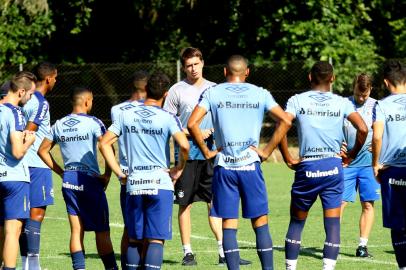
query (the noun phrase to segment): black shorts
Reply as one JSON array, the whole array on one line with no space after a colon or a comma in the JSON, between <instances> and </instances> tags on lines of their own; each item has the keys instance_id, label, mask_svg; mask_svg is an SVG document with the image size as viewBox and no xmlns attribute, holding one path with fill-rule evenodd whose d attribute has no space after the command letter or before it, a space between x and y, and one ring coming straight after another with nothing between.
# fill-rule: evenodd
<instances>
[{"instance_id":1,"label":"black shorts","mask_svg":"<svg viewBox=\"0 0 406 270\"><path fill-rule=\"evenodd\" d=\"M188 205L194 202L203 201L209 203L212 199L212 187L213 165L213 161L199 160L188 160L185 167L183 173L175 185L175 194L176 198L175 203L184 206Z\"/></svg>"}]
</instances>

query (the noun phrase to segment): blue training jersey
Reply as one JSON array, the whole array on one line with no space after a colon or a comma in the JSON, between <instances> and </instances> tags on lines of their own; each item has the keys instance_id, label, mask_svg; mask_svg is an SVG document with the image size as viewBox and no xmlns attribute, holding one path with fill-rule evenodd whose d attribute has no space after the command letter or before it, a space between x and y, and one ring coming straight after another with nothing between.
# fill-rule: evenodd
<instances>
[{"instance_id":1,"label":"blue training jersey","mask_svg":"<svg viewBox=\"0 0 406 270\"><path fill-rule=\"evenodd\" d=\"M80 171L92 175L100 175L97 159L97 144L98 138L104 134L106 130L104 124L96 117L80 113L82 114L70 114L56 121L56 123L52 126L51 135L47 138L59 144L64 164L64 171Z\"/></svg>"},{"instance_id":2,"label":"blue training jersey","mask_svg":"<svg viewBox=\"0 0 406 270\"><path fill-rule=\"evenodd\" d=\"M264 113L278 105L273 98L269 91L249 83L222 83L207 89L202 95L199 102L199 106L210 112L214 126L214 133L215 143L217 148L222 147L222 151L215 157L215 166L230 167L235 167L244 166L260 160L258 154L253 150L248 147L252 145L258 147L259 143L260 133L263 121Z\"/></svg>"},{"instance_id":3,"label":"blue training jersey","mask_svg":"<svg viewBox=\"0 0 406 270\"><path fill-rule=\"evenodd\" d=\"M111 108L111 117L112 123L116 121L121 113L124 111L131 109L136 106L137 106L141 103L137 101L125 101L116 105ZM119 162L121 170L126 174L128 174L128 171L127 158L124 145L124 139L122 136L118 138L119 158Z\"/></svg>"},{"instance_id":4,"label":"blue training jersey","mask_svg":"<svg viewBox=\"0 0 406 270\"><path fill-rule=\"evenodd\" d=\"M7 103L3 104L0 104L0 173L0 182L9 181L23 181L30 182L28 166L26 164L25 157L19 160L15 158L12 154L12 148L11 141L10 137L12 132L23 132L25 125L24 117L20 108Z\"/></svg>"},{"instance_id":5,"label":"blue training jersey","mask_svg":"<svg viewBox=\"0 0 406 270\"><path fill-rule=\"evenodd\" d=\"M36 139L34 143L30 148L27 153L25 157L30 168L31 167L45 168L49 169L48 167L41 159L38 155L37 152L43 140L50 132L50 122L49 103L39 91L35 91L30 100L24 105L23 110L27 122L31 122L35 123L38 127L36 134Z\"/></svg>"},{"instance_id":6,"label":"blue training jersey","mask_svg":"<svg viewBox=\"0 0 406 270\"><path fill-rule=\"evenodd\" d=\"M355 112L355 107L348 99L332 93L312 90L292 96L287 102L286 111L291 114L296 118L296 124L298 133L299 147L299 154L301 158L320 158L331 157L339 154L344 137L343 129L344 119L348 117L351 113Z\"/></svg>"},{"instance_id":7,"label":"blue training jersey","mask_svg":"<svg viewBox=\"0 0 406 270\"><path fill-rule=\"evenodd\" d=\"M186 127L189 119L194 109L198 102L200 97L204 90L216 84L203 78L202 84L199 87L189 84L185 79L175 84L169 89L168 94L165 100L164 107L165 110L178 116L183 127ZM188 137L190 146L189 157L190 160L203 160L205 159L198 146L192 138ZM201 129L209 129L213 128L210 111L203 119L199 127ZM214 145L213 136L211 136L205 140L206 145L211 149L214 149ZM175 159L178 160L178 154L179 148L175 143Z\"/></svg>"},{"instance_id":8,"label":"blue training jersey","mask_svg":"<svg viewBox=\"0 0 406 270\"><path fill-rule=\"evenodd\" d=\"M180 122L176 116L166 111L159 107L141 104L122 112L109 128L109 130L118 136L123 137L124 145L127 156L129 174L127 184L127 192L137 194L142 194L137 192L148 190L152 190L154 195L159 189L168 190L173 190L173 186L171 178L166 170L169 168L170 162L169 140L172 135L178 132L183 132Z\"/></svg>"},{"instance_id":9,"label":"blue training jersey","mask_svg":"<svg viewBox=\"0 0 406 270\"><path fill-rule=\"evenodd\" d=\"M406 167L406 94L393 94L381 100L377 101L376 105L374 109L373 120L375 122L382 122L384 125L384 131L382 139L382 145L379 160L380 163L385 165L399 167Z\"/></svg>"},{"instance_id":10,"label":"blue training jersey","mask_svg":"<svg viewBox=\"0 0 406 270\"><path fill-rule=\"evenodd\" d=\"M377 100L369 97L362 105L356 103L353 96L348 98L354 105L357 111L361 116L366 124L368 128L368 135L363 146L354 160L350 163L348 167L363 167L372 165L372 152L370 151L372 139L372 121L373 109ZM357 130L353 126L348 120L344 120L344 131L345 141L347 144L347 150L350 151L354 147L356 139L356 134Z\"/></svg>"}]
</instances>

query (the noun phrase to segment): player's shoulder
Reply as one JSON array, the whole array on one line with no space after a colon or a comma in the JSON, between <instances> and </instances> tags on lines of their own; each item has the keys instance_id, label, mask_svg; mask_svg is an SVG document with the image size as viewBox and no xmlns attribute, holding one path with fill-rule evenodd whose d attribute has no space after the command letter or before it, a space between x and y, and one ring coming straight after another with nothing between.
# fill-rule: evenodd
<instances>
[{"instance_id":1,"label":"player's shoulder","mask_svg":"<svg viewBox=\"0 0 406 270\"><path fill-rule=\"evenodd\" d=\"M116 114L133 108L141 104L141 102L135 101L131 101L127 100L127 101L122 102L113 106L111 109L111 113L114 114L112 113Z\"/></svg>"},{"instance_id":2,"label":"player's shoulder","mask_svg":"<svg viewBox=\"0 0 406 270\"><path fill-rule=\"evenodd\" d=\"M168 93L169 94L175 94L180 92L190 87L190 83L189 85L185 80L182 80L174 84L169 88Z\"/></svg>"}]
</instances>

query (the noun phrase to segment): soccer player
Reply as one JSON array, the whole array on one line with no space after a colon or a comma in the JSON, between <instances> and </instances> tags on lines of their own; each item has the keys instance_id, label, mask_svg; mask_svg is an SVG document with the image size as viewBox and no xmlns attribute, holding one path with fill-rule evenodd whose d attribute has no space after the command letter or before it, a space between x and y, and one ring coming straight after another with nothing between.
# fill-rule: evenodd
<instances>
[{"instance_id":1,"label":"soccer player","mask_svg":"<svg viewBox=\"0 0 406 270\"><path fill-rule=\"evenodd\" d=\"M373 173L372 164L371 142L372 138L372 113L376 100L370 97L372 86L371 78L366 73L361 73L354 78L353 85L353 96L348 98L354 105L357 111L362 117L368 128L368 136L363 146L357 156L348 166L344 168L344 185L343 200L341 206L341 218L343 215L344 209L349 202L354 202L357 191L359 189L360 198L362 209L359 225L360 234L359 245L356 251L356 257L372 257L367 248L368 238L371 231L374 220L374 201L378 200L380 196L380 187L375 178ZM356 130L348 120L344 120L344 125L345 147L347 151L352 149L355 143Z\"/></svg>"},{"instance_id":2,"label":"soccer player","mask_svg":"<svg viewBox=\"0 0 406 270\"><path fill-rule=\"evenodd\" d=\"M342 163L347 164L357 156L367 136L368 130L366 125L349 99L330 93L331 85L334 80L333 68L328 62L320 61L312 66L309 77L312 90L292 96L287 102L286 111L290 120L296 119L299 138L299 160L293 159L288 151L288 146L286 136L281 142L281 153L289 167L295 169L295 177L291 192L291 205L290 212L291 216L288 230L285 240L285 247L286 269L291 270L296 269L301 241L301 236L309 210L319 195L322 203L326 238L323 251L323 270L334 269L339 251L340 241L340 208L342 200L343 186L343 174ZM349 152L340 157L340 148L344 138L342 127L346 117L357 131L355 137L355 144Z\"/></svg>"},{"instance_id":3,"label":"soccer player","mask_svg":"<svg viewBox=\"0 0 406 270\"><path fill-rule=\"evenodd\" d=\"M207 203L208 212L210 212L212 195L211 189L212 183L213 167L212 162L206 160L186 128L189 118L203 91L216 84L207 80L203 76L203 71L204 63L203 56L200 50L192 47L188 47L181 52L180 59L186 78L171 87L165 100L164 109L178 116L181 122L190 144L189 160L181 177L177 182L175 188L176 203L179 204L178 216L179 226L184 255L182 265L188 266L197 264L196 259L191 246L191 210L193 202L203 201ZM218 243L219 260L219 264L225 263L222 241L221 218L209 216L208 220L211 229ZM200 125L206 145L211 149L214 147L213 135L213 126L209 112ZM241 260L241 264L250 264L251 262L245 260ZM177 160L177 147L175 144L175 160Z\"/></svg>"},{"instance_id":4,"label":"soccer player","mask_svg":"<svg viewBox=\"0 0 406 270\"><path fill-rule=\"evenodd\" d=\"M19 107L25 104L31 97L35 90L35 77L31 72L22 71L14 75L11 79L7 94L3 99L0 105L0 212L1 233L5 235L0 244L0 249L3 261L3 270L7 270L16 269L16 263L18 251L18 241L24 221L29 218L29 176L28 167L25 159L23 159L29 148L35 142L35 132L24 130L25 124L23 113Z\"/></svg>"},{"instance_id":5,"label":"soccer player","mask_svg":"<svg viewBox=\"0 0 406 270\"><path fill-rule=\"evenodd\" d=\"M266 188L260 167L260 159L266 160L289 129L290 125L285 113L267 90L245 82L249 74L248 63L246 59L238 54L229 58L224 71L227 82L212 87L204 91L188 122L188 130L207 160L214 158L214 170L212 191L213 197L211 216L222 218L223 243L225 256L228 269L239 269L240 256L236 237L238 224L240 197L242 202L242 217L251 219L252 225L256 235L256 242L257 252L262 264L262 269L273 270L273 251L272 242L268 227L268 204ZM263 118L265 112L270 112L271 116L279 123L271 139L264 149L258 149ZM199 126L204 117L210 111L214 127L214 138L218 150L211 150L204 141L204 136Z\"/></svg>"},{"instance_id":6,"label":"soccer player","mask_svg":"<svg viewBox=\"0 0 406 270\"><path fill-rule=\"evenodd\" d=\"M136 71L132 77L132 94L129 100L123 102L112 107L111 110L111 117L112 123L118 119L118 115L125 111L130 109L139 104L138 100L139 101L145 100L146 96L146 91L145 89L148 78L148 73L144 71ZM128 175L127 157L126 156L124 143L124 139L122 136L118 138L119 157L119 161L122 172L126 175ZM128 235L126 225L124 228L121 240L121 268L125 270L126 268L126 262L128 243ZM121 184L120 197L120 204L122 212L124 223L125 225L125 208L126 192L126 188L125 184Z\"/></svg>"},{"instance_id":7,"label":"soccer player","mask_svg":"<svg viewBox=\"0 0 406 270\"><path fill-rule=\"evenodd\" d=\"M406 270L406 164L406 117L405 113L406 97L406 68L397 61L389 61L384 68L384 83L391 95L377 102L374 113L372 148L374 173L381 185L382 193L383 226L391 229L391 233L392 243L399 269Z\"/></svg>"},{"instance_id":8,"label":"soccer player","mask_svg":"<svg viewBox=\"0 0 406 270\"><path fill-rule=\"evenodd\" d=\"M36 140L33 146L29 150L26 156L27 164L29 164L30 178L30 219L26 222L20 241L20 250L23 269L38 270L40 269L39 255L40 251L40 245L41 225L44 218L47 206L53 204L54 198L52 179L52 172L40 158L37 153L39 147L46 134L50 132L50 121L49 104L44 96L52 90L55 84L57 75L57 69L53 64L46 62L42 62L35 67L33 73L37 76L36 90L29 102L22 108L27 122L26 130L36 131Z\"/></svg>"},{"instance_id":9,"label":"soccer player","mask_svg":"<svg viewBox=\"0 0 406 270\"><path fill-rule=\"evenodd\" d=\"M97 143L105 132L105 128L102 122L95 117L88 115L91 110L93 102L93 94L89 88L77 87L72 90L71 100L73 108L72 113L57 121L52 127L51 134L45 137L38 151L39 156L49 168L62 177L62 192L66 205L71 230L70 247L73 269L85 269L85 257L83 240L85 231L94 231L98 253L106 270L118 269L110 237L108 204L104 190L106 189L112 172L107 165L105 169L105 173L101 176L97 160ZM57 164L49 152L55 144L59 144L64 164L64 170Z\"/></svg>"},{"instance_id":10,"label":"soccer player","mask_svg":"<svg viewBox=\"0 0 406 270\"><path fill-rule=\"evenodd\" d=\"M161 108L165 96L169 87L169 80L167 76L161 73L154 73L149 79L146 87L147 97L144 103L124 111L119 115L103 138L100 144L100 150L108 163L119 178L126 182L127 191L126 200L126 224L130 241L127 253L127 269L144 269L148 270L160 269L163 261L163 249L164 241L172 238L172 218L174 181L178 179L182 172L188 156L189 145L178 118ZM125 150L127 155L128 177L122 171L114 156L112 145L119 136L123 137ZM176 166L169 169L170 160L169 155L169 140L171 135L180 147L179 161ZM141 254L145 239L148 243L145 260L141 261Z\"/></svg>"},{"instance_id":11,"label":"soccer player","mask_svg":"<svg viewBox=\"0 0 406 270\"><path fill-rule=\"evenodd\" d=\"M0 89L0 104L3 103L3 98L7 95L10 88L10 81L7 81L3 83Z\"/></svg>"}]
</instances>

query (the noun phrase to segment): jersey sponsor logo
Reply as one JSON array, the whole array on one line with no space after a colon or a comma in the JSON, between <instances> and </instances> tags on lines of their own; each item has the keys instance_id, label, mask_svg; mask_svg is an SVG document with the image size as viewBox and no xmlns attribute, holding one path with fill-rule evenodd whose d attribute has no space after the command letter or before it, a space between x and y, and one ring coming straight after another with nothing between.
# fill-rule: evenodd
<instances>
[{"instance_id":1,"label":"jersey sponsor logo","mask_svg":"<svg viewBox=\"0 0 406 270\"><path fill-rule=\"evenodd\" d=\"M389 178L389 184L397 186L406 186L406 181L403 179L399 179Z\"/></svg>"},{"instance_id":2,"label":"jersey sponsor logo","mask_svg":"<svg viewBox=\"0 0 406 270\"><path fill-rule=\"evenodd\" d=\"M152 120L146 119L139 119L135 118L134 121L134 122L139 123L152 124Z\"/></svg>"},{"instance_id":3,"label":"jersey sponsor logo","mask_svg":"<svg viewBox=\"0 0 406 270\"><path fill-rule=\"evenodd\" d=\"M4 163L7 162L7 158L4 156L0 156L0 163Z\"/></svg>"},{"instance_id":4,"label":"jersey sponsor logo","mask_svg":"<svg viewBox=\"0 0 406 270\"><path fill-rule=\"evenodd\" d=\"M334 175L338 175L339 173L339 171L337 167L335 167L335 168L331 170L321 171L320 170L314 171L306 171L306 177L311 178L316 178L329 176Z\"/></svg>"},{"instance_id":5,"label":"jersey sponsor logo","mask_svg":"<svg viewBox=\"0 0 406 270\"><path fill-rule=\"evenodd\" d=\"M402 159L406 157L406 153L402 152L403 153L397 153L392 156L396 159Z\"/></svg>"},{"instance_id":6,"label":"jersey sponsor logo","mask_svg":"<svg viewBox=\"0 0 406 270\"><path fill-rule=\"evenodd\" d=\"M43 120L45 117L46 113L48 109L48 104L45 102L44 102L42 107L41 112L39 116L39 120Z\"/></svg>"},{"instance_id":7,"label":"jersey sponsor logo","mask_svg":"<svg viewBox=\"0 0 406 270\"><path fill-rule=\"evenodd\" d=\"M162 182L161 181L160 179L144 179L140 178L138 179L129 179L128 181L130 185L158 185Z\"/></svg>"},{"instance_id":8,"label":"jersey sponsor logo","mask_svg":"<svg viewBox=\"0 0 406 270\"><path fill-rule=\"evenodd\" d=\"M134 166L132 167L134 171L135 170L154 170L159 169L162 167L155 165L140 165L138 166Z\"/></svg>"},{"instance_id":9,"label":"jersey sponsor logo","mask_svg":"<svg viewBox=\"0 0 406 270\"><path fill-rule=\"evenodd\" d=\"M217 104L217 108L220 109L224 108L229 109L258 109L259 107L259 102L255 103L245 102L241 103L231 102L232 101L228 101L226 102L220 102Z\"/></svg>"},{"instance_id":10,"label":"jersey sponsor logo","mask_svg":"<svg viewBox=\"0 0 406 270\"><path fill-rule=\"evenodd\" d=\"M339 117L341 116L341 112L340 110L336 111L326 110L320 110L308 108L306 111L304 108L301 108L299 112L299 114L306 115L314 116L333 117Z\"/></svg>"},{"instance_id":11,"label":"jersey sponsor logo","mask_svg":"<svg viewBox=\"0 0 406 270\"><path fill-rule=\"evenodd\" d=\"M4 172L0 172L0 178L7 177L7 171L2 171Z\"/></svg>"},{"instance_id":12,"label":"jersey sponsor logo","mask_svg":"<svg viewBox=\"0 0 406 270\"><path fill-rule=\"evenodd\" d=\"M141 189L143 190L137 190L131 191L130 190L129 195L158 195L158 189Z\"/></svg>"},{"instance_id":13,"label":"jersey sponsor logo","mask_svg":"<svg viewBox=\"0 0 406 270\"><path fill-rule=\"evenodd\" d=\"M247 160L251 157L250 152L248 152L243 156L239 157L225 156L224 158L224 162L229 163L237 163L242 161Z\"/></svg>"},{"instance_id":14,"label":"jersey sponsor logo","mask_svg":"<svg viewBox=\"0 0 406 270\"><path fill-rule=\"evenodd\" d=\"M89 134L87 133L86 135L82 135L68 136L57 136L56 141L57 142L73 142L89 140Z\"/></svg>"},{"instance_id":15,"label":"jersey sponsor logo","mask_svg":"<svg viewBox=\"0 0 406 270\"><path fill-rule=\"evenodd\" d=\"M256 141L252 141L250 140L248 141L242 141L234 142L236 141L227 142L226 145L228 147L233 147L237 146L242 147L246 146L255 145L256 143Z\"/></svg>"},{"instance_id":16,"label":"jersey sponsor logo","mask_svg":"<svg viewBox=\"0 0 406 270\"><path fill-rule=\"evenodd\" d=\"M396 115L388 115L387 122L400 121L406 121L406 115L398 114L394 114Z\"/></svg>"},{"instance_id":17,"label":"jersey sponsor logo","mask_svg":"<svg viewBox=\"0 0 406 270\"><path fill-rule=\"evenodd\" d=\"M307 152L321 153L328 152L335 152L333 151L335 150L330 147L306 147L305 150Z\"/></svg>"},{"instance_id":18,"label":"jersey sponsor logo","mask_svg":"<svg viewBox=\"0 0 406 270\"><path fill-rule=\"evenodd\" d=\"M309 97L317 101L318 102L324 102L333 98L330 96L329 96L322 94L312 94L314 95L310 95Z\"/></svg>"},{"instance_id":19,"label":"jersey sponsor logo","mask_svg":"<svg viewBox=\"0 0 406 270\"><path fill-rule=\"evenodd\" d=\"M70 184L69 182L63 182L62 185L63 188L79 191L84 191L84 186L83 184L79 186L77 185Z\"/></svg>"},{"instance_id":20,"label":"jersey sponsor logo","mask_svg":"<svg viewBox=\"0 0 406 270\"><path fill-rule=\"evenodd\" d=\"M125 132L128 133L144 134L149 135L162 135L163 133L163 129L161 128L157 129L149 128L141 128L141 129L135 126L125 126Z\"/></svg>"},{"instance_id":21,"label":"jersey sponsor logo","mask_svg":"<svg viewBox=\"0 0 406 270\"><path fill-rule=\"evenodd\" d=\"M147 109L147 108L142 107L133 112L135 113L141 117L144 118L148 118L153 116L157 114L153 112L152 111Z\"/></svg>"},{"instance_id":22,"label":"jersey sponsor logo","mask_svg":"<svg viewBox=\"0 0 406 270\"><path fill-rule=\"evenodd\" d=\"M400 98L399 98L393 101L395 103L400 104L406 106L406 97L402 97Z\"/></svg>"},{"instance_id":23,"label":"jersey sponsor logo","mask_svg":"<svg viewBox=\"0 0 406 270\"><path fill-rule=\"evenodd\" d=\"M250 89L246 86L234 85L232 86L227 86L225 89L229 91L231 91L235 93L241 93L246 91Z\"/></svg>"},{"instance_id":24,"label":"jersey sponsor logo","mask_svg":"<svg viewBox=\"0 0 406 270\"><path fill-rule=\"evenodd\" d=\"M85 171L89 170L89 167L85 165L67 165L65 168L65 170L72 171Z\"/></svg>"},{"instance_id":25,"label":"jersey sponsor logo","mask_svg":"<svg viewBox=\"0 0 406 270\"><path fill-rule=\"evenodd\" d=\"M69 119L63 122L62 124L71 128L79 123L80 123L80 121L76 119L72 118L69 118Z\"/></svg>"},{"instance_id":26,"label":"jersey sponsor logo","mask_svg":"<svg viewBox=\"0 0 406 270\"><path fill-rule=\"evenodd\" d=\"M136 106L130 103L131 104L127 104L121 107L120 106L120 110L125 111L133 108L136 107Z\"/></svg>"}]
</instances>

